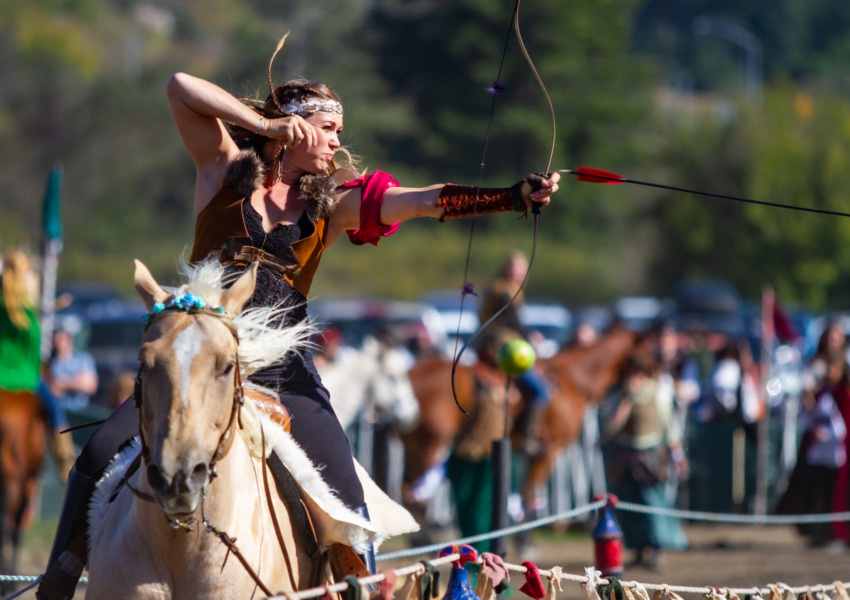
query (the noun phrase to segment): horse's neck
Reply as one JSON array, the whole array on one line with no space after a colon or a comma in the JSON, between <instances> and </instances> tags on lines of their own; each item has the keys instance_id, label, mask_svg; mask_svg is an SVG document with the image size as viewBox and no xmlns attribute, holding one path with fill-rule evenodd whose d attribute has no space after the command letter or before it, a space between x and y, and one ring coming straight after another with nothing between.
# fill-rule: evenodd
<instances>
[{"instance_id":1,"label":"horse's neck","mask_svg":"<svg viewBox=\"0 0 850 600\"><path fill-rule=\"evenodd\" d=\"M618 376L619 368L635 346L635 335L630 332L617 332L607 336L591 347L566 349L557 354L552 360L558 371L563 375L569 377L574 384L592 400L598 400L616 381Z\"/></svg>"}]
</instances>

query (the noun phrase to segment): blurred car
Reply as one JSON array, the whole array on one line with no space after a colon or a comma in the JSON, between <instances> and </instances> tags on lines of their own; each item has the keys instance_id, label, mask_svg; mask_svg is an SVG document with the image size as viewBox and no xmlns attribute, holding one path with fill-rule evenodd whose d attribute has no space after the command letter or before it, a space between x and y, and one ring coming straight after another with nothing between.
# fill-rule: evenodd
<instances>
[{"instance_id":1,"label":"blurred car","mask_svg":"<svg viewBox=\"0 0 850 600\"><path fill-rule=\"evenodd\" d=\"M558 303L539 300L528 300L518 311L520 320L529 332L538 332L543 339L535 344L539 358L550 358L564 345L568 342L572 332L573 316L567 307Z\"/></svg>"},{"instance_id":2,"label":"blurred car","mask_svg":"<svg viewBox=\"0 0 850 600\"><path fill-rule=\"evenodd\" d=\"M99 378L98 389L92 399L92 404L110 405L109 393L120 379L130 373L134 375L138 370L138 353L144 330L144 316L148 311L142 303L111 302L103 305L89 307L85 316L79 342L81 347L90 353L94 358Z\"/></svg>"},{"instance_id":3,"label":"blurred car","mask_svg":"<svg viewBox=\"0 0 850 600\"><path fill-rule=\"evenodd\" d=\"M478 314L480 302L478 296L468 294L463 300L463 304L461 308L461 295L455 291L435 291L425 294L420 301L434 307L439 317L447 337L447 346L450 353L455 352L455 346L459 348L468 341L480 326ZM475 355L474 351L470 349L473 359Z\"/></svg>"},{"instance_id":4,"label":"blurred car","mask_svg":"<svg viewBox=\"0 0 850 600\"><path fill-rule=\"evenodd\" d=\"M742 301L738 292L728 281L707 279L705 280L689 280L681 282L676 289L674 297L676 305L676 319L679 328L685 331L703 330L710 333L718 333L733 336L744 336L746 327Z\"/></svg>"},{"instance_id":5,"label":"blurred car","mask_svg":"<svg viewBox=\"0 0 850 600\"><path fill-rule=\"evenodd\" d=\"M56 297L70 303L59 312L85 315L91 310L96 310L100 306L112 304L121 304L123 300L118 290L109 284L97 282L72 282L59 285L56 290Z\"/></svg>"},{"instance_id":6,"label":"blurred car","mask_svg":"<svg viewBox=\"0 0 850 600\"><path fill-rule=\"evenodd\" d=\"M429 344L441 351L445 351L447 336L440 316L433 307L423 303L396 301L373 298L353 298L349 299L323 299L313 300L308 306L308 312L316 324L322 328L332 327L339 331L342 344L356 348L361 347L365 338L369 336L376 337L385 329L389 329L395 343L405 346L415 354L423 344Z\"/></svg>"},{"instance_id":7,"label":"blurred car","mask_svg":"<svg viewBox=\"0 0 850 600\"><path fill-rule=\"evenodd\" d=\"M672 300L646 296L625 296L616 300L613 306L614 317L627 328L637 331L646 331L659 321L672 317L675 312L675 306Z\"/></svg>"},{"instance_id":8,"label":"blurred car","mask_svg":"<svg viewBox=\"0 0 850 600\"><path fill-rule=\"evenodd\" d=\"M563 305L552 301L529 299L518 311L519 318L529 331L537 331L542 338L537 345L537 351L541 358L549 358L569 339L573 322L572 313ZM469 340L481 326L478 314L480 303L479 296L467 295L463 301L463 309L461 313L461 297L459 293L450 291L436 291L424 295L421 300L433 306L437 310L449 340L450 352L454 349L455 341L458 341L458 348ZM474 356L474 349L466 350Z\"/></svg>"}]
</instances>

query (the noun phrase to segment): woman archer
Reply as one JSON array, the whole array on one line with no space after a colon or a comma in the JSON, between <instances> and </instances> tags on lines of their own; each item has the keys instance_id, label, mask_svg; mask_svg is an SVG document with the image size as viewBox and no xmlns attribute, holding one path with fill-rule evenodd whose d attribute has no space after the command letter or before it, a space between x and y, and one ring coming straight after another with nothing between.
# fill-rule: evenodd
<instances>
[{"instance_id":1,"label":"woman archer","mask_svg":"<svg viewBox=\"0 0 850 600\"><path fill-rule=\"evenodd\" d=\"M400 222L418 217L455 218L509 211L525 212L533 201L546 205L558 187L559 174L530 175L510 188L483 188L438 184L420 188L401 187L390 174L379 171L362 175L353 170L349 156L340 145L344 111L338 95L326 85L297 78L275 88L263 104L241 101L213 83L179 72L168 83L168 97L178 131L197 168L194 202L196 225L191 261L200 261L212 254L238 272L252 262L259 262L256 291L247 306L282 304L291 307L282 317L281 328L306 318L306 300L321 256L345 232L353 245L377 244L380 238L394 233ZM323 466L322 475L346 505L368 518L363 492L355 472L348 441L333 411L309 351L253 375L252 382L276 390L291 416L291 434L317 466ZM37 597L48 599L70 598L85 562L86 508L94 486L118 448L138 432L138 418L132 403L126 401L96 432L73 468L50 557Z\"/></svg>"}]
</instances>

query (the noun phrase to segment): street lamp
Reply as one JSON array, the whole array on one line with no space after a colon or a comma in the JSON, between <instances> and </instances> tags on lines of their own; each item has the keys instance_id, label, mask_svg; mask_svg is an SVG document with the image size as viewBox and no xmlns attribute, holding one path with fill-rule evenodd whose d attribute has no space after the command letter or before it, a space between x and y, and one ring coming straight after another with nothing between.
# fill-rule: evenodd
<instances>
[{"instance_id":1,"label":"street lamp","mask_svg":"<svg viewBox=\"0 0 850 600\"><path fill-rule=\"evenodd\" d=\"M763 75L763 46L759 38L753 33L739 24L727 18L711 16L698 16L693 23L694 32L699 35L716 35L742 48L745 53L745 69L744 74L746 94L753 104L760 104L762 95Z\"/></svg>"}]
</instances>

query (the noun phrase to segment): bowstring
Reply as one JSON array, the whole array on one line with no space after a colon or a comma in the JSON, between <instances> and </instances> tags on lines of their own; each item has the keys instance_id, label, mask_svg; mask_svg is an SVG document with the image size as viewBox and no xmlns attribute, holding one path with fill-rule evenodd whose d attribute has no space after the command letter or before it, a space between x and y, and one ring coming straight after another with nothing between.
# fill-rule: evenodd
<instances>
[{"instance_id":1,"label":"bowstring","mask_svg":"<svg viewBox=\"0 0 850 600\"><path fill-rule=\"evenodd\" d=\"M456 370L463 353L471 341L476 338L480 331L476 333L458 349L462 321L465 303L467 295L475 295L469 276L471 257L472 243L474 235L478 201L483 180L485 166L497 99L501 92L501 78L512 32L520 2L520 0L516 0L511 19L506 34L496 79L491 89L492 99L486 128L477 184L470 223L464 269L463 286L455 340L454 355L451 374L451 384L454 401L463 414L468 417L469 413L460 402L457 395L455 381Z\"/></svg>"},{"instance_id":2,"label":"bowstring","mask_svg":"<svg viewBox=\"0 0 850 600\"><path fill-rule=\"evenodd\" d=\"M516 0L511 21L506 37L494 90L493 98L485 136L484 148L480 165L480 170L468 242L464 276L464 285L461 302L455 346L455 357L452 364L451 383L454 401L463 414L468 417L469 413L458 399L455 382L455 376L457 367L464 352L475 339L519 297L525 287L534 263L536 253L540 206L535 206L532 210L532 245L527 269L518 289L504 306L503 306L478 328L474 334L457 350L460 337L460 330L465 298L471 289L468 277L475 217L485 162L485 158L494 114L496 98L499 92L500 79L506 57L511 31L515 32L518 44L547 101L552 122L552 136L545 174L550 172L553 159L557 136L556 116L551 98L523 40L519 23L519 11L521 0Z\"/></svg>"}]
</instances>

